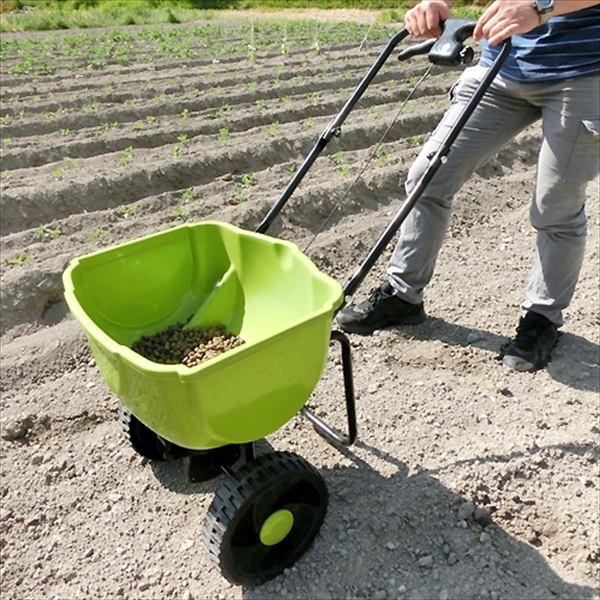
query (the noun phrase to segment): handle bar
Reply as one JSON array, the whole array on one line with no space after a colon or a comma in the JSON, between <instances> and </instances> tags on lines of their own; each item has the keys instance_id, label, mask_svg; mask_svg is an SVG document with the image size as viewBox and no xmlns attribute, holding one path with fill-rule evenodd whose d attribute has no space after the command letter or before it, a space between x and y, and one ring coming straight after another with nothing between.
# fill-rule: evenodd
<instances>
[{"instance_id":1,"label":"handle bar","mask_svg":"<svg viewBox=\"0 0 600 600\"><path fill-rule=\"evenodd\" d=\"M404 27L388 43L339 113L327 126L276 202L271 208L255 230L258 233L265 233L287 202L319 155L332 138L340 136L342 124L386 61L399 43L410 35ZM454 66L471 61L474 55L472 49L464 46L463 43L472 33L477 22L470 19L449 19L441 24L445 30L438 40L427 40L403 51L398 56L399 60L405 60L415 55L428 53L430 61L435 64L446 66ZM505 45L511 45L509 40Z\"/></svg>"},{"instance_id":2,"label":"handle bar","mask_svg":"<svg viewBox=\"0 0 600 600\"><path fill-rule=\"evenodd\" d=\"M463 42L473 34L477 21L472 19L451 19L441 22L443 33L439 38L425 41L404 50L398 56L398 60L403 61L420 54L428 54L430 62L437 65L446 66L456 66L472 62L474 55L472 48L464 46Z\"/></svg>"}]
</instances>

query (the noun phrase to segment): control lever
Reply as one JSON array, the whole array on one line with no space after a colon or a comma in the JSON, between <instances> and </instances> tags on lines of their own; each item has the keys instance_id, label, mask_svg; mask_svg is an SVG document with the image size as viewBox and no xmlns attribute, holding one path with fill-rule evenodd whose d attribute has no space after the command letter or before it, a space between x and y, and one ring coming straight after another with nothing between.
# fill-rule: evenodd
<instances>
[{"instance_id":1,"label":"control lever","mask_svg":"<svg viewBox=\"0 0 600 600\"><path fill-rule=\"evenodd\" d=\"M474 50L462 43L471 36L476 25L476 21L472 19L450 19L441 23L443 34L437 40L427 40L404 50L398 56L398 60L402 61L420 54L428 54L430 62L437 65L446 66L458 66L462 64L469 64L474 58Z\"/></svg>"}]
</instances>

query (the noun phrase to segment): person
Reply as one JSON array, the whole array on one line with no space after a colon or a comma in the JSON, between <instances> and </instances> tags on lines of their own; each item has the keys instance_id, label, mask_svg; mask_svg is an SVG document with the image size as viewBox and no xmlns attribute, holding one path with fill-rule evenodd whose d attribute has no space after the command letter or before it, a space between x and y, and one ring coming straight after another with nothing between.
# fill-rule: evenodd
<instances>
[{"instance_id":1,"label":"person","mask_svg":"<svg viewBox=\"0 0 600 600\"><path fill-rule=\"evenodd\" d=\"M363 302L343 308L335 317L342 331L365 334L387 327L419 324L426 319L423 302L424 290L433 275L435 264L450 218L452 198L474 171L498 152L501 147L532 123L542 119L542 139L538 159L535 191L530 210L530 221L536 232L535 256L515 336L499 350L504 366L520 371L533 371L546 367L557 343L564 310L572 300L583 259L586 234L586 187L599 173L600 65L600 0L495 0L478 19L472 38L481 43L481 57L477 65L466 68L451 91L451 105L408 172L405 187L408 193L416 185L433 155L496 56L504 40L511 37L511 50L504 64L451 149L447 162L443 163L400 228L399 238L387 267L388 280L373 290ZM440 37L441 23L451 16L450 0L424 0L406 13L404 26L415 37Z\"/></svg>"}]
</instances>

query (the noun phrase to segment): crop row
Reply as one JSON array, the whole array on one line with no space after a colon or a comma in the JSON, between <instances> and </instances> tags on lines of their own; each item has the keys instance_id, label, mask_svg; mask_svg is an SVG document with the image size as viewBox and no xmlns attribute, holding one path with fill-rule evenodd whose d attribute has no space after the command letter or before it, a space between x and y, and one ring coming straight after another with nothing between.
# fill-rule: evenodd
<instances>
[{"instance_id":1,"label":"crop row","mask_svg":"<svg viewBox=\"0 0 600 600\"><path fill-rule=\"evenodd\" d=\"M87 32L72 34L56 34L23 38L7 36L0 41L0 58L3 75L18 75L34 73L41 76L56 73L58 56L64 62L69 70L75 72L84 67L100 70L115 64L126 66L134 62L152 63L157 56L180 60L189 60L195 58L213 59L226 56L254 56L260 53L289 53L301 48L312 47L317 53L321 47L347 43L359 43L366 38L375 42L388 38L393 30L390 26L376 25L370 27L355 23L335 24L312 21L293 21L288 23L276 23L250 22L235 27L210 24L191 26L156 26L137 29L133 31L126 29L111 30L97 35Z\"/></svg>"}]
</instances>

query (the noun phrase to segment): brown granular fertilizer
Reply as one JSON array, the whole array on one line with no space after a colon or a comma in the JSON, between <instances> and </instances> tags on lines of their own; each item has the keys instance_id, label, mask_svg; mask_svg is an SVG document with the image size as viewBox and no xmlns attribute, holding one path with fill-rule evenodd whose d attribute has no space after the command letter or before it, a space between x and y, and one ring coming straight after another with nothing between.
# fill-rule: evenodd
<instances>
[{"instance_id":1,"label":"brown granular fertilizer","mask_svg":"<svg viewBox=\"0 0 600 600\"><path fill-rule=\"evenodd\" d=\"M223 325L206 328L198 328L184 329L185 323L177 323L160 332L150 336L144 336L132 344L132 350L144 357L157 363L171 365L182 364L188 367L193 367L243 344L243 339L227 331Z\"/></svg>"}]
</instances>

